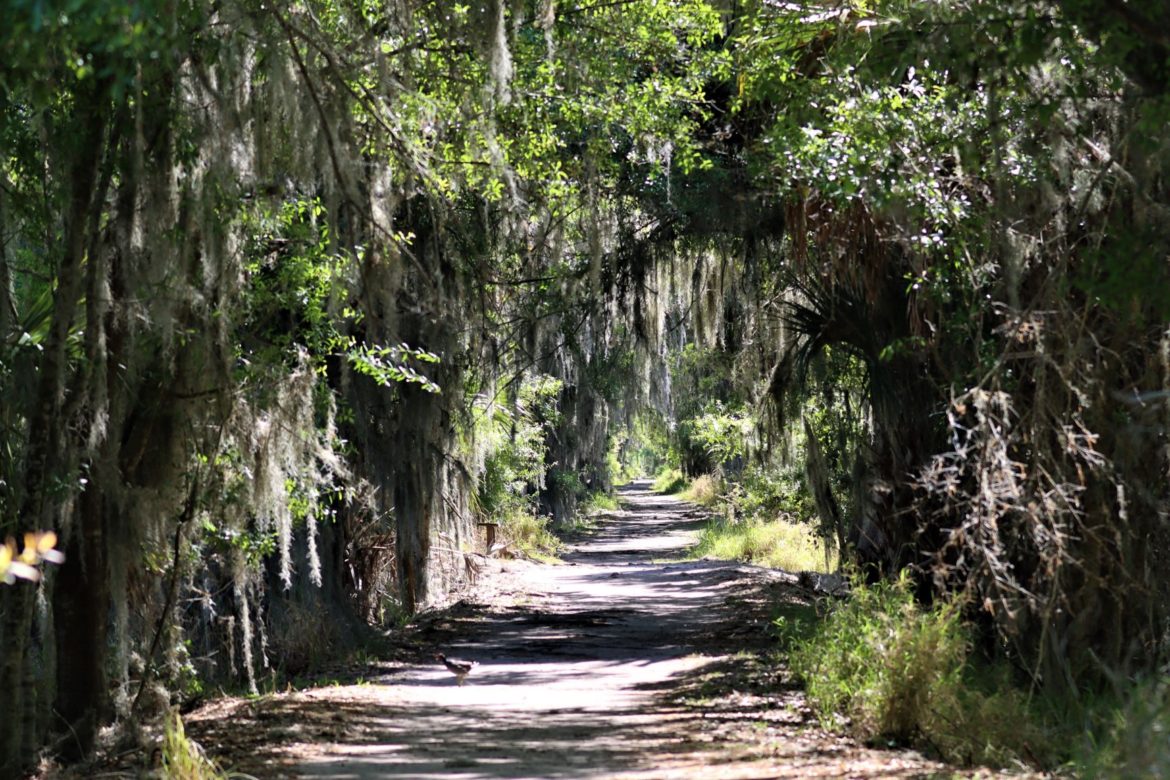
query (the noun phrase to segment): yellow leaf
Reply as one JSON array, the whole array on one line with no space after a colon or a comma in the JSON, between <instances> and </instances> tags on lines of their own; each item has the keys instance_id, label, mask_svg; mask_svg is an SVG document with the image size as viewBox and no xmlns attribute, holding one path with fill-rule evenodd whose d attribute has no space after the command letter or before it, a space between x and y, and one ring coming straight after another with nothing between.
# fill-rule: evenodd
<instances>
[{"instance_id":1,"label":"yellow leaf","mask_svg":"<svg viewBox=\"0 0 1170 780\"><path fill-rule=\"evenodd\" d=\"M54 549L57 542L57 535L51 531L37 534L36 549L38 560L45 561L50 563L59 564L64 561L64 555L60 552Z\"/></svg>"},{"instance_id":2,"label":"yellow leaf","mask_svg":"<svg viewBox=\"0 0 1170 780\"><path fill-rule=\"evenodd\" d=\"M40 559L46 562L57 564L64 563L65 557L63 553L49 546L41 544L38 548Z\"/></svg>"},{"instance_id":3,"label":"yellow leaf","mask_svg":"<svg viewBox=\"0 0 1170 780\"><path fill-rule=\"evenodd\" d=\"M37 540L37 551L42 553L54 549L57 543L57 535L51 531L40 534Z\"/></svg>"},{"instance_id":4,"label":"yellow leaf","mask_svg":"<svg viewBox=\"0 0 1170 780\"><path fill-rule=\"evenodd\" d=\"M26 533L24 539L24 548L20 556L20 561L30 566L34 566L37 562L36 536L32 533Z\"/></svg>"}]
</instances>

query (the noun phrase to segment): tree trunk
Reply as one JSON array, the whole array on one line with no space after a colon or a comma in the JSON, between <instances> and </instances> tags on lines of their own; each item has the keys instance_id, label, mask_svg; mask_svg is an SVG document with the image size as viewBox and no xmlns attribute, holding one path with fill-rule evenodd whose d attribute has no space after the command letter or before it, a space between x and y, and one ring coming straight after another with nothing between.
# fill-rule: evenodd
<instances>
[{"instance_id":1,"label":"tree trunk","mask_svg":"<svg viewBox=\"0 0 1170 780\"><path fill-rule=\"evenodd\" d=\"M73 137L76 151L69 163L69 203L64 222L64 238L49 333L44 342L35 406L29 420L24 479L25 491L17 521L17 533L55 526L60 518L53 510L58 500L53 491L60 480L69 420L64 419L65 392L69 374L68 340L84 287L83 267L91 234L98 224L94 211L102 205L98 184L99 163L104 146L106 83L96 81L79 94L71 125L59 131ZM5 659L0 671L0 689L7 698L6 711L19 714L0 733L0 776L18 776L32 758L27 748L38 741L35 729L37 712L28 709L36 700L26 668L33 611L33 590L23 585L7 601L4 619ZM85 649L100 656L105 650L101 645Z\"/></svg>"},{"instance_id":2,"label":"tree trunk","mask_svg":"<svg viewBox=\"0 0 1170 780\"><path fill-rule=\"evenodd\" d=\"M24 659L29 630L32 620L35 589L33 585L21 582L9 587L0 586L0 687L0 693L4 698L3 717L0 721L0 777L20 777L27 766L28 755L24 751L26 725L32 731L32 723L25 709L25 703L33 700L27 695Z\"/></svg>"},{"instance_id":3,"label":"tree trunk","mask_svg":"<svg viewBox=\"0 0 1170 780\"><path fill-rule=\"evenodd\" d=\"M92 749L102 717L107 694L105 667L109 605L109 581L105 545L105 507L102 493L95 479L81 497L79 527L65 547L66 559L57 578L54 603L57 638L57 686L56 713L72 736L64 745L64 756L70 760L80 760Z\"/></svg>"}]
</instances>

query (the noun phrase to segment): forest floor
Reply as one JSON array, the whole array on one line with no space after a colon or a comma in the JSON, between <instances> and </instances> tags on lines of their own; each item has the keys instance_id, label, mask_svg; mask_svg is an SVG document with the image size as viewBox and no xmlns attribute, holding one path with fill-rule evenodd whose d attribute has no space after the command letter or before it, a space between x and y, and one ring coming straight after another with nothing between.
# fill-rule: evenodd
<instances>
[{"instance_id":1,"label":"forest floor","mask_svg":"<svg viewBox=\"0 0 1170 780\"><path fill-rule=\"evenodd\" d=\"M393 633L386 652L332 685L247 699L218 699L187 716L187 729L224 768L256 777L373 778L581 778L666 779L991 777L990 771L955 770L907 750L873 749L821 729L799 690L777 664L771 622L777 603L808 603L811 596L792 574L724 561L679 561L704 522L701 509L652 493L643 481L622 491L623 509L598 516L596 527L570 540L561 565L491 559L475 585L457 602ZM434 651L476 660L479 664L463 686L433 657Z\"/></svg>"}]
</instances>

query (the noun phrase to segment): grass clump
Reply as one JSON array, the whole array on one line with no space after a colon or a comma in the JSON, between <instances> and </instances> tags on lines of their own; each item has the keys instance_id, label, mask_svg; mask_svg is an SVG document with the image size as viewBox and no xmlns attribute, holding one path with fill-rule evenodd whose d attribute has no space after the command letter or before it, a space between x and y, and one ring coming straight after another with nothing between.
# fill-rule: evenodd
<instances>
[{"instance_id":1,"label":"grass clump","mask_svg":"<svg viewBox=\"0 0 1170 780\"><path fill-rule=\"evenodd\" d=\"M956 604L942 603L928 609L916 603L906 576L893 583L853 587L851 598L837 606L807 638L793 640L790 652L791 669L803 680L814 708L829 725L846 725L852 734L867 741L913 745L934 751L947 761L1002 766L1018 762L1046 764L1054 760L1052 736L1024 693L1011 686L1008 673L979 672L971 662L971 641Z\"/></svg>"},{"instance_id":2,"label":"grass clump","mask_svg":"<svg viewBox=\"0 0 1170 780\"><path fill-rule=\"evenodd\" d=\"M563 544L550 529L550 518L525 511L519 510L508 513L504 516L500 525L501 534L511 545L516 552L526 557L545 562L555 562Z\"/></svg>"},{"instance_id":3,"label":"grass clump","mask_svg":"<svg viewBox=\"0 0 1170 780\"><path fill-rule=\"evenodd\" d=\"M967 652L967 642L955 610L947 605L927 612L919 609L904 583L857 588L850 600L835 610L811 638L793 648L790 659L794 672L804 680L815 706L831 720L838 713L846 715L856 735L869 739L884 738L908 743L943 711L952 709L948 700L957 686Z\"/></svg>"},{"instance_id":4,"label":"grass clump","mask_svg":"<svg viewBox=\"0 0 1170 780\"><path fill-rule=\"evenodd\" d=\"M678 496L682 499L720 512L702 531L696 546L691 551L691 557L742 561L777 569L826 572L835 570L837 563L836 551L817 531L813 523L796 521L791 513L774 511L751 502L755 495L738 483L725 483L714 475L707 474L694 478Z\"/></svg>"},{"instance_id":5,"label":"grass clump","mask_svg":"<svg viewBox=\"0 0 1170 780\"><path fill-rule=\"evenodd\" d=\"M680 498L707 507L714 506L719 500L722 494L721 487L718 480L710 474L706 474L696 477L680 494Z\"/></svg>"},{"instance_id":6,"label":"grass clump","mask_svg":"<svg viewBox=\"0 0 1170 780\"><path fill-rule=\"evenodd\" d=\"M1099 730L1102 736L1095 744L1091 744L1077 763L1081 776L1116 779L1131 778L1170 778L1170 680L1162 679L1135 684L1120 706L1100 708L1106 714L1097 718L1101 723Z\"/></svg>"},{"instance_id":7,"label":"grass clump","mask_svg":"<svg viewBox=\"0 0 1170 780\"><path fill-rule=\"evenodd\" d=\"M582 509L585 514L593 514L604 512L617 511L622 507L619 498L614 494L602 491L595 491L587 496L582 503Z\"/></svg>"},{"instance_id":8,"label":"grass clump","mask_svg":"<svg viewBox=\"0 0 1170 780\"><path fill-rule=\"evenodd\" d=\"M652 490L657 493L666 494L675 494L685 489L688 484L687 480L679 468L665 468L658 473L653 482L652 486Z\"/></svg>"},{"instance_id":9,"label":"grass clump","mask_svg":"<svg viewBox=\"0 0 1170 780\"><path fill-rule=\"evenodd\" d=\"M715 518L702 530L696 547L691 550L692 557L742 561L764 566L791 571L809 571L830 572L836 569L836 552L827 546L811 526L781 519L773 520L752 519L730 522L722 518Z\"/></svg>"},{"instance_id":10,"label":"grass clump","mask_svg":"<svg viewBox=\"0 0 1170 780\"><path fill-rule=\"evenodd\" d=\"M182 720L178 712L174 711L166 719L162 748L162 757L161 776L169 780L225 780L229 776L221 770L214 761L208 758L200 747L186 736Z\"/></svg>"}]
</instances>

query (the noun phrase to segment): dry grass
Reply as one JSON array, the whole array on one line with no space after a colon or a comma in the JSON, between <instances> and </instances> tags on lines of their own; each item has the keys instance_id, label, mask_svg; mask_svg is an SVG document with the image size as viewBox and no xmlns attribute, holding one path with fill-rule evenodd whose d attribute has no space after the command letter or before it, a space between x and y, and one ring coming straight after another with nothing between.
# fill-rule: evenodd
<instances>
[{"instance_id":1,"label":"dry grass","mask_svg":"<svg viewBox=\"0 0 1170 780\"><path fill-rule=\"evenodd\" d=\"M501 524L501 533L513 547L515 551L529 558L545 562L558 562L557 554L562 546L562 542L550 531L550 519L522 510L508 513Z\"/></svg>"},{"instance_id":2,"label":"dry grass","mask_svg":"<svg viewBox=\"0 0 1170 780\"><path fill-rule=\"evenodd\" d=\"M686 489L680 493L680 498L707 507L715 505L722 494L720 482L714 476L707 474L695 478Z\"/></svg>"}]
</instances>

